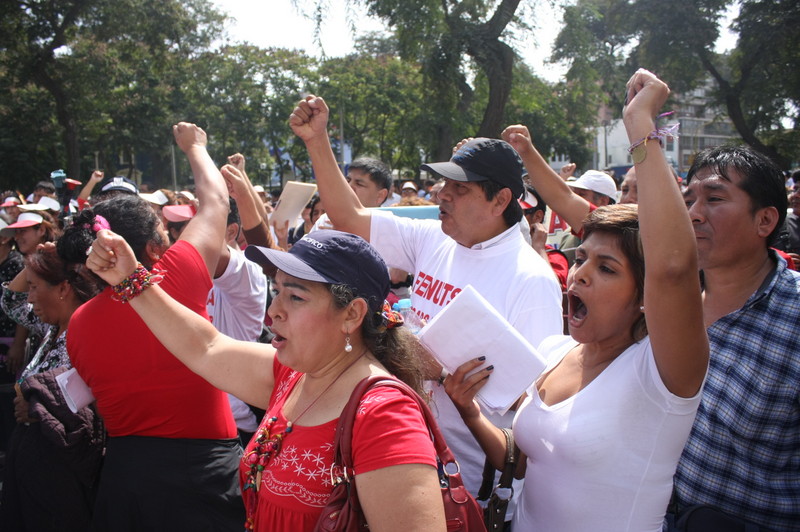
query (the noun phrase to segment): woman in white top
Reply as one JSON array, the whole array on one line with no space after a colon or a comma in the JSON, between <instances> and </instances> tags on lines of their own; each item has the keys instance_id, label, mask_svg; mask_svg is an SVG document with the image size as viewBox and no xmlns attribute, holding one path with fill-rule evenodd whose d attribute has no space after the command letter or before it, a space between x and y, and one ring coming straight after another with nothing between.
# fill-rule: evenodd
<instances>
[{"instance_id":1,"label":"woman in white top","mask_svg":"<svg viewBox=\"0 0 800 532\"><path fill-rule=\"evenodd\" d=\"M545 339L538 349L548 360L548 367L533 383L516 416L513 428L515 439L525 457L517 468L526 481L513 523L514 530L560 531L660 531L671 492L672 477L695 415L708 362L708 343L703 323L694 233L684 202L657 140L639 141L656 132L655 117L669 94L668 86L646 70L638 70L627 83L627 105L623 113L639 181L639 209L634 205L615 205L594 210L583 222L583 239L568 278L569 335ZM502 433L482 417L473 397L491 375L491 370L472 371L482 363L478 360L464 364L444 384L466 423L496 467L501 467L506 453L506 440ZM542 170L541 160L524 126L511 126L502 135L518 150L532 176ZM581 209L592 210L585 201Z\"/></svg>"}]
</instances>

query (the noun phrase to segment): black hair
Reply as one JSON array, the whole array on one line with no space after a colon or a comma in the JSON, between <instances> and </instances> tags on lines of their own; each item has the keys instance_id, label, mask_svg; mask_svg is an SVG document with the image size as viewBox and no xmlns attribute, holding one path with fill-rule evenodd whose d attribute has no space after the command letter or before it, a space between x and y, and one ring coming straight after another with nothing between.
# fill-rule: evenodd
<instances>
[{"instance_id":1,"label":"black hair","mask_svg":"<svg viewBox=\"0 0 800 532\"><path fill-rule=\"evenodd\" d=\"M320 194L315 194L312 198L308 205L310 210L310 212L309 216L311 216L319 203L320 203L321 199L322 198L318 195Z\"/></svg>"},{"instance_id":2,"label":"black hair","mask_svg":"<svg viewBox=\"0 0 800 532\"><path fill-rule=\"evenodd\" d=\"M131 247L137 259L147 267L151 266L147 253L147 244L166 245L157 229L161 219L145 200L141 199L138 195L122 194L99 203L78 213L57 243L59 255L68 262L85 263L87 249L96 237L95 224L97 220L96 215L100 215L107 220L111 230L121 236Z\"/></svg>"},{"instance_id":3,"label":"black hair","mask_svg":"<svg viewBox=\"0 0 800 532\"><path fill-rule=\"evenodd\" d=\"M702 169L711 168L726 180L731 181L728 171L734 170L742 177L739 186L750 198L753 208L752 212L765 207L773 207L777 209L779 217L778 222L766 240L766 246L770 246L782 230L787 213L788 203L783 173L775 163L765 156L746 145L729 145L709 148L698 153L687 174L686 183L690 183L692 178ZM732 239L737 235L730 235Z\"/></svg>"},{"instance_id":4,"label":"black hair","mask_svg":"<svg viewBox=\"0 0 800 532\"><path fill-rule=\"evenodd\" d=\"M236 202L234 198L229 197L229 209L226 223L226 227L232 224L236 224L237 228L237 232L234 238L237 241L242 232L242 228L241 219L239 214L239 210ZM170 232L170 238L172 241L172 235Z\"/></svg>"},{"instance_id":5,"label":"black hair","mask_svg":"<svg viewBox=\"0 0 800 532\"><path fill-rule=\"evenodd\" d=\"M48 180L42 180L37 182L34 188L34 191L39 190L43 190L50 194L55 194L56 190L55 186L53 182Z\"/></svg>"},{"instance_id":6,"label":"black hair","mask_svg":"<svg viewBox=\"0 0 800 532\"><path fill-rule=\"evenodd\" d=\"M237 204L233 197L229 197L229 208L226 225L230 225L234 223L238 224L241 228L241 221Z\"/></svg>"},{"instance_id":7,"label":"black hair","mask_svg":"<svg viewBox=\"0 0 800 532\"><path fill-rule=\"evenodd\" d=\"M27 268L36 275L52 286L56 286L65 281L70 285L80 302L84 303L99 293L102 285L98 278L92 274L84 264L69 263L62 259L55 249L42 247L25 257L25 263Z\"/></svg>"},{"instance_id":8,"label":"black hair","mask_svg":"<svg viewBox=\"0 0 800 532\"><path fill-rule=\"evenodd\" d=\"M503 218L507 227L510 227L519 222L523 215L522 209L512 191L512 197L503 213ZM481 188L487 201L491 201L504 188L509 188L490 180L476 182Z\"/></svg>"},{"instance_id":9,"label":"black hair","mask_svg":"<svg viewBox=\"0 0 800 532\"><path fill-rule=\"evenodd\" d=\"M386 329L380 309L376 312L373 305L368 301L368 311L361 325L361 334L366 347L389 372L407 384L420 394L423 398L428 397L423 388L424 377L422 372L424 349L415 336L403 326ZM327 285L337 308L342 309L359 296L349 287L341 284Z\"/></svg>"},{"instance_id":10,"label":"black hair","mask_svg":"<svg viewBox=\"0 0 800 532\"><path fill-rule=\"evenodd\" d=\"M391 192L393 181L390 167L385 163L377 159L370 157L360 157L351 162L347 169L355 169L363 172L369 175L370 179L377 185L379 189L385 189Z\"/></svg>"}]
</instances>

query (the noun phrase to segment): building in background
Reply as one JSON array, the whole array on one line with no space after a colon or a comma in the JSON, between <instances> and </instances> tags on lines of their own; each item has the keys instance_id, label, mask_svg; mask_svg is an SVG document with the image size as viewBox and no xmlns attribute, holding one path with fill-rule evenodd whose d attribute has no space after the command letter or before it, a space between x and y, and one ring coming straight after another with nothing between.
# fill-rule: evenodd
<instances>
[{"instance_id":1,"label":"building in background","mask_svg":"<svg viewBox=\"0 0 800 532\"><path fill-rule=\"evenodd\" d=\"M675 95L674 114L662 119L664 124L680 123L678 139L668 139L664 147L666 158L680 176L684 176L693 162L695 154L705 148L741 141L733 125L723 110L711 104L709 95L713 88L713 82L709 78L704 85L688 93ZM594 143L594 168L614 170L615 178L619 183L622 176L633 163L628 148L630 144L621 119L611 119L607 108L602 108L599 114L600 125L595 128Z\"/></svg>"}]
</instances>

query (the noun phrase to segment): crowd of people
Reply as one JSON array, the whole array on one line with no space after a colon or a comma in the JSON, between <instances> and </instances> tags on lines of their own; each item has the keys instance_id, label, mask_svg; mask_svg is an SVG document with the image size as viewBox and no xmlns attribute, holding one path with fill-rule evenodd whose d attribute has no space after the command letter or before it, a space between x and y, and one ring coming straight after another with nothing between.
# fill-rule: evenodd
<instances>
[{"instance_id":1,"label":"crowd of people","mask_svg":"<svg viewBox=\"0 0 800 532\"><path fill-rule=\"evenodd\" d=\"M315 530L332 489L335 433L340 414L361 380L374 375L398 377L429 402L469 492L476 496L486 469L502 470L515 445L519 450L513 492L504 521L506 531L669 531L723 530L800 531L800 275L794 269L800 250L800 189L771 161L747 146L721 146L700 151L684 179L678 178L661 149L669 131L656 120L670 92L666 83L641 68L628 81L623 115L633 164L620 183L601 170L551 169L525 125L510 125L499 138L464 138L448 160L423 164L430 179L398 181L384 162L365 156L340 169L328 137L328 108L323 98L307 95L292 111L288 122L310 155L318 190L295 223L271 224L272 202L247 175L244 155L234 153L219 169L206 151L207 134L195 124L178 123L172 131L195 176L192 190L147 189L127 178L94 172L71 205L62 206L54 184L42 180L28 198L9 190L0 197L0 358L3 471L0 529L18 531ZM364 518L373 531L446 530L439 466L422 411L414 400L395 388L377 387L363 395L352 429L353 477ZM432 320L469 284L541 354L546 366L506 414L488 410L475 397L499 373L494 364L522 364L532 353L466 353L471 359L450 374L422 346L390 303L408 296L419 322ZM91 398L76 406L62 380L74 370ZM402 206L435 205L438 220L402 216ZM547 209L570 227L557 238L547 234Z\"/></svg>"}]
</instances>

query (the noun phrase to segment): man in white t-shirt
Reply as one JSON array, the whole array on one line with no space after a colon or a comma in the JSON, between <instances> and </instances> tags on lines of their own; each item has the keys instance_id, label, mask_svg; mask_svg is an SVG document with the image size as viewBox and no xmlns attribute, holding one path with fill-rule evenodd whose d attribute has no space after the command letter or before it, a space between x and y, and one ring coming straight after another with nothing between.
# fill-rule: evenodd
<instances>
[{"instance_id":1,"label":"man in white t-shirt","mask_svg":"<svg viewBox=\"0 0 800 532\"><path fill-rule=\"evenodd\" d=\"M420 317L427 320L436 315L469 283L535 346L545 337L562 332L561 290L551 268L524 240L518 225L523 213L516 199L523 194L522 163L514 149L502 140L482 138L471 140L460 147L449 162L427 164L422 167L443 177L446 183L439 193L440 205L439 220L414 220L364 208L339 171L327 134L328 108L321 98L309 96L298 105L289 120L293 130L306 144L316 174L318 187L328 207L328 214L338 229L354 233L370 241L379 251L389 266L406 269L414 274L415 280L411 288L413 308ZM458 460L467 487L474 494L481 482L484 455L464 424L442 387L432 383L434 408L448 443ZM511 411L502 419L495 418L499 426L509 426L513 415ZM491 364L493 353L475 353L476 357L483 354ZM465 322L464 327L481 326Z\"/></svg>"}]
</instances>

